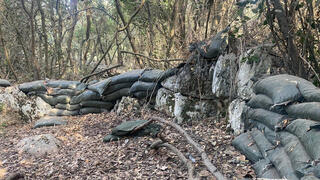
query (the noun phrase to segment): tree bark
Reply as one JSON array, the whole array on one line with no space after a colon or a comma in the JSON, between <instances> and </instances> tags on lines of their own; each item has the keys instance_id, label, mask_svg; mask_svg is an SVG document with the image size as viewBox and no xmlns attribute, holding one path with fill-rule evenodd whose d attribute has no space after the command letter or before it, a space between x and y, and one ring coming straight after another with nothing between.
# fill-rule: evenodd
<instances>
[{"instance_id":1,"label":"tree bark","mask_svg":"<svg viewBox=\"0 0 320 180\"><path fill-rule=\"evenodd\" d=\"M49 59L48 50L48 37L46 28L45 19L45 14L42 7L41 2L41 0L37 0L38 9L39 9L41 17L41 21L42 35L44 39L44 45L45 61L45 77L47 77L47 75L49 68L49 62L48 57Z\"/></svg>"}]
</instances>

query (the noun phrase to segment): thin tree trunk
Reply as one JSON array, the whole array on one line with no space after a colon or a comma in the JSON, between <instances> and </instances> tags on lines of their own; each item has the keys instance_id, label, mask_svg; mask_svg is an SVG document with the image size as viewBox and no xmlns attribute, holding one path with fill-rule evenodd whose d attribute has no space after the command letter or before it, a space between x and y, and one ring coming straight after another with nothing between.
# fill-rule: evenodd
<instances>
[{"instance_id":1,"label":"thin tree trunk","mask_svg":"<svg viewBox=\"0 0 320 180\"><path fill-rule=\"evenodd\" d=\"M73 61L71 59L72 43L74 32L77 21L77 6L78 0L72 0L70 1L71 13L73 18L72 25L72 26L69 32L69 37L67 41L67 60L66 64L70 63L70 67L73 71L74 74L76 70L75 69Z\"/></svg>"},{"instance_id":2,"label":"thin tree trunk","mask_svg":"<svg viewBox=\"0 0 320 180\"><path fill-rule=\"evenodd\" d=\"M41 18L42 35L44 39L44 45L45 61L45 77L47 76L49 68L49 61L48 57L49 59L48 52L48 39L46 27L45 20L45 14L41 5L41 0L37 0L37 4L40 12Z\"/></svg>"}]
</instances>

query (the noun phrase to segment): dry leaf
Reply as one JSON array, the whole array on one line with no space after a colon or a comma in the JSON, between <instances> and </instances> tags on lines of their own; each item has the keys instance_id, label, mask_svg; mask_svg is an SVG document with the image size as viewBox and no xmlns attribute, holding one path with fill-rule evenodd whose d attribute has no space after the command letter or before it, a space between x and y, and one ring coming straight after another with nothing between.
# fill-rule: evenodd
<instances>
[{"instance_id":1,"label":"dry leaf","mask_svg":"<svg viewBox=\"0 0 320 180\"><path fill-rule=\"evenodd\" d=\"M0 168L0 179L4 179L5 176L7 172L7 169L5 168Z\"/></svg>"}]
</instances>

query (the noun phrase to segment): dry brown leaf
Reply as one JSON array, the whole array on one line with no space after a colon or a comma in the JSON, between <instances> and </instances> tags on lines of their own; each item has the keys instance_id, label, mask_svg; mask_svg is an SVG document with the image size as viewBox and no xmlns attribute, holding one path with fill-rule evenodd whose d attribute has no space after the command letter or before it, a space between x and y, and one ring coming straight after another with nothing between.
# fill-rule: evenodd
<instances>
[{"instance_id":1,"label":"dry brown leaf","mask_svg":"<svg viewBox=\"0 0 320 180\"><path fill-rule=\"evenodd\" d=\"M7 169L5 168L0 168L0 179L4 179L5 176L7 172Z\"/></svg>"}]
</instances>

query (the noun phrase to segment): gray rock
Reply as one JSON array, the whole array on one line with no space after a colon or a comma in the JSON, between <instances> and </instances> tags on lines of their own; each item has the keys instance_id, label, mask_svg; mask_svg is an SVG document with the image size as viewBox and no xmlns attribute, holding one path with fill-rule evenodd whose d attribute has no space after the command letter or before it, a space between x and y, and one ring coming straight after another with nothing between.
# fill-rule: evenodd
<instances>
[{"instance_id":1,"label":"gray rock","mask_svg":"<svg viewBox=\"0 0 320 180\"><path fill-rule=\"evenodd\" d=\"M242 115L244 111L246 104L245 106L245 102L240 99L234 99L230 104L228 110L229 118L229 122L231 126L231 127L234 131L235 136L236 135L238 135L243 132L244 132L244 122L242 118L243 117Z\"/></svg>"},{"instance_id":2,"label":"gray rock","mask_svg":"<svg viewBox=\"0 0 320 180\"><path fill-rule=\"evenodd\" d=\"M20 153L26 153L37 157L45 155L49 153L56 153L61 145L60 141L56 139L53 135L49 134L41 134L43 135L38 135L30 137L25 138L20 141L17 146Z\"/></svg>"},{"instance_id":3,"label":"gray rock","mask_svg":"<svg viewBox=\"0 0 320 180\"><path fill-rule=\"evenodd\" d=\"M135 112L139 113L137 112L139 111L141 107L137 99L129 97L123 96L125 97L122 97L121 101L117 104L115 108L115 112L119 115L123 114L127 112Z\"/></svg>"},{"instance_id":4,"label":"gray rock","mask_svg":"<svg viewBox=\"0 0 320 180\"><path fill-rule=\"evenodd\" d=\"M161 82L161 84L163 87L172 91L175 92L177 91L176 83L177 77L177 75L173 75L175 76L172 76L168 78Z\"/></svg>"},{"instance_id":5,"label":"gray rock","mask_svg":"<svg viewBox=\"0 0 320 180\"><path fill-rule=\"evenodd\" d=\"M11 86L11 84L8 80L2 79L0 79L0 87L6 87Z\"/></svg>"},{"instance_id":6,"label":"gray rock","mask_svg":"<svg viewBox=\"0 0 320 180\"><path fill-rule=\"evenodd\" d=\"M175 94L174 92L169 90L165 88L160 88L157 93L156 100L155 109L159 110L160 111L164 112L168 115L173 117L174 116L175 98ZM172 77L168 78L169 79Z\"/></svg>"},{"instance_id":7,"label":"gray rock","mask_svg":"<svg viewBox=\"0 0 320 180\"><path fill-rule=\"evenodd\" d=\"M67 124L67 120L66 119L62 117L50 116L46 116L40 119L35 123L34 128L37 128L47 126L52 126L63 125Z\"/></svg>"}]
</instances>

